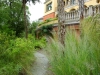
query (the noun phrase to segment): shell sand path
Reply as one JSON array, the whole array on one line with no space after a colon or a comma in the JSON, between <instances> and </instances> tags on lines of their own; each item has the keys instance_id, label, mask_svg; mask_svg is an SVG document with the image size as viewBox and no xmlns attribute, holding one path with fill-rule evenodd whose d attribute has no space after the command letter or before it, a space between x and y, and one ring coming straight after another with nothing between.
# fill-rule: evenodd
<instances>
[{"instance_id":1,"label":"shell sand path","mask_svg":"<svg viewBox=\"0 0 100 75\"><path fill-rule=\"evenodd\" d=\"M34 66L32 70L32 75L47 75L46 72L47 74L48 64L49 62L47 57L43 54L39 52L36 52L35 55L36 59L34 65L32 66Z\"/></svg>"}]
</instances>

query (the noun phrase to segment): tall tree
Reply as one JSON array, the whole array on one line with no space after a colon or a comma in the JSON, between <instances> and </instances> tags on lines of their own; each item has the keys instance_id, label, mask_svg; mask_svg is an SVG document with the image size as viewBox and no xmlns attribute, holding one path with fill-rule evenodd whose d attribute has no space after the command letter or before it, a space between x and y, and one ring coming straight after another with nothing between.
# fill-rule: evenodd
<instances>
[{"instance_id":1,"label":"tall tree","mask_svg":"<svg viewBox=\"0 0 100 75\"><path fill-rule=\"evenodd\" d=\"M66 30L65 23L65 17L64 4L64 0L57 0L58 7L57 5L58 9L58 27L59 31L58 32L59 36L59 40L61 43L61 44L65 45L65 34Z\"/></svg>"},{"instance_id":2,"label":"tall tree","mask_svg":"<svg viewBox=\"0 0 100 75\"><path fill-rule=\"evenodd\" d=\"M22 4L20 0L4 0L0 1L0 16L1 14L0 19L0 31L5 32L11 35L12 35L12 31L13 32L16 34L14 35L19 37L21 34L22 32L23 34L24 29L24 25L23 27L24 21L23 16L24 16L22 12L21 13L19 8L23 7L22 6ZM28 13L28 8L27 10L27 15ZM20 18L19 16L20 13Z\"/></svg>"},{"instance_id":3,"label":"tall tree","mask_svg":"<svg viewBox=\"0 0 100 75\"><path fill-rule=\"evenodd\" d=\"M24 15L24 19L25 31L25 37L28 38L28 28L26 20L26 0L23 0L23 7Z\"/></svg>"},{"instance_id":4,"label":"tall tree","mask_svg":"<svg viewBox=\"0 0 100 75\"><path fill-rule=\"evenodd\" d=\"M34 4L37 2L41 1L39 0L22 0L24 12L24 18L25 30L25 37L28 38L28 27L26 17L26 3L28 2L32 2Z\"/></svg>"},{"instance_id":5,"label":"tall tree","mask_svg":"<svg viewBox=\"0 0 100 75\"><path fill-rule=\"evenodd\" d=\"M83 20L84 18L84 0L78 0L79 4L79 14L80 20Z\"/></svg>"}]
</instances>

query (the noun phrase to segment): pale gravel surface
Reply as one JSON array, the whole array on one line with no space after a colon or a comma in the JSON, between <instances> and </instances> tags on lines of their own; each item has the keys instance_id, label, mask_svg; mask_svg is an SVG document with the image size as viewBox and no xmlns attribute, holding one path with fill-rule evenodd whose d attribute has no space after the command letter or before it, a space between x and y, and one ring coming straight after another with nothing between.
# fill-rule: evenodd
<instances>
[{"instance_id":1,"label":"pale gravel surface","mask_svg":"<svg viewBox=\"0 0 100 75\"><path fill-rule=\"evenodd\" d=\"M32 73L32 75L51 75L49 74L48 73L48 68L49 60L48 59L43 53L39 52L35 52L35 56L36 58L35 62L33 66Z\"/></svg>"}]
</instances>

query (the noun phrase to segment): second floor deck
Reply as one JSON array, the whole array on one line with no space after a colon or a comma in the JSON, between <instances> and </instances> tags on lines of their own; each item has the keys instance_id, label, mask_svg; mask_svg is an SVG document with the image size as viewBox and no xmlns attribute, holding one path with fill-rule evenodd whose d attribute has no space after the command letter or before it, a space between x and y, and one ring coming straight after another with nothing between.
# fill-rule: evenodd
<instances>
[{"instance_id":1,"label":"second floor deck","mask_svg":"<svg viewBox=\"0 0 100 75\"><path fill-rule=\"evenodd\" d=\"M72 10L74 11L66 12L67 13L63 16L66 18L65 22L66 20L66 24L68 24L79 23L80 22L79 19L80 19L79 16L79 10ZM84 18L91 16L93 16L97 14L100 14L100 3L99 5L93 6L91 6L84 8Z\"/></svg>"},{"instance_id":2,"label":"second floor deck","mask_svg":"<svg viewBox=\"0 0 100 75\"><path fill-rule=\"evenodd\" d=\"M72 10L74 11L66 12L64 13L66 14L62 17L65 17L65 24L67 25L72 24L76 24L80 23L79 10ZM92 5L88 7L85 7L84 10L84 18L86 18L90 16L95 16L96 14L100 14L100 4L93 6ZM57 21L53 22L52 22L49 24L56 23L57 25L58 21ZM56 9L57 11L57 8ZM56 14L57 14L57 13L56 12Z\"/></svg>"}]
</instances>

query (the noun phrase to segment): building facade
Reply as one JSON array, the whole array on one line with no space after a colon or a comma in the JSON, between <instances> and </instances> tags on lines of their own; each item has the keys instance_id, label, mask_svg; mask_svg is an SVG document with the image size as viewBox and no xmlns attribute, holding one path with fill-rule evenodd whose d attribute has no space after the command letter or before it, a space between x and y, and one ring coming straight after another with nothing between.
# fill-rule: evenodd
<instances>
[{"instance_id":1,"label":"building facade","mask_svg":"<svg viewBox=\"0 0 100 75\"><path fill-rule=\"evenodd\" d=\"M79 29L79 22L80 24L79 15L79 5L78 0L64 0L65 7L64 8L66 12L66 16L65 14L66 19L66 23L65 23L67 27L67 28L74 29L78 35L80 34ZM85 1L84 6L85 10L84 8L84 16L85 18L89 16L92 16L96 14L100 13L100 0L83 0ZM56 18L58 14L57 13L57 0L45 0L44 6L45 10L44 11L44 15L43 20L46 20L50 18ZM56 30L55 32L57 32L57 26L56 27L55 25L54 30Z\"/></svg>"},{"instance_id":2,"label":"building facade","mask_svg":"<svg viewBox=\"0 0 100 75\"><path fill-rule=\"evenodd\" d=\"M55 16L57 4L57 0L45 0L44 5L44 15L43 20L45 20L50 18L54 18Z\"/></svg>"},{"instance_id":3,"label":"building facade","mask_svg":"<svg viewBox=\"0 0 100 75\"><path fill-rule=\"evenodd\" d=\"M43 20L50 19L48 18L53 18L57 17L57 0L45 0L44 5L44 15ZM64 0L65 8L64 8L66 12L66 13L77 10L79 9L78 2L78 0ZM84 7L86 8L91 6L95 6L99 4L100 2L99 0L84 0L85 2Z\"/></svg>"}]
</instances>

